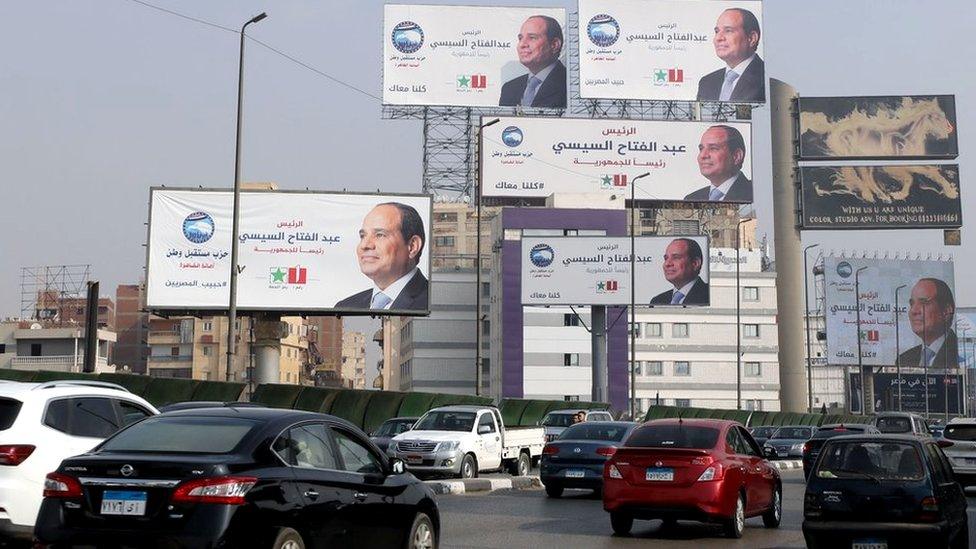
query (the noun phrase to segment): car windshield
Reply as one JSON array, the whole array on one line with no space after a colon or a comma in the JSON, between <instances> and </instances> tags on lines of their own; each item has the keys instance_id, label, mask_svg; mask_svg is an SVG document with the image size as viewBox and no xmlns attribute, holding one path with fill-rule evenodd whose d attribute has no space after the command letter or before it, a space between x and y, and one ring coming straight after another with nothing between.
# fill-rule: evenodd
<instances>
[{"instance_id":1,"label":"car windshield","mask_svg":"<svg viewBox=\"0 0 976 549\"><path fill-rule=\"evenodd\" d=\"M375 436L391 437L410 430L415 420L390 420L382 424L380 428L376 431Z\"/></svg>"},{"instance_id":2,"label":"car windshield","mask_svg":"<svg viewBox=\"0 0 976 549\"><path fill-rule=\"evenodd\" d=\"M881 442L853 441L839 441L834 440L827 443L815 473L818 478L831 479L862 479L867 478L875 480L919 480L923 478L923 466L919 452L914 445L904 442L887 441Z\"/></svg>"},{"instance_id":3,"label":"car windshield","mask_svg":"<svg viewBox=\"0 0 976 549\"><path fill-rule=\"evenodd\" d=\"M560 434L558 440L593 440L618 442L622 440L628 429L628 426L607 424L581 423L568 428Z\"/></svg>"},{"instance_id":4,"label":"car windshield","mask_svg":"<svg viewBox=\"0 0 976 549\"><path fill-rule=\"evenodd\" d=\"M772 439L806 439L810 438L812 429L806 428L801 428L781 427L773 434Z\"/></svg>"},{"instance_id":5,"label":"car windshield","mask_svg":"<svg viewBox=\"0 0 976 549\"><path fill-rule=\"evenodd\" d=\"M698 426L687 426L679 424L669 424L667 425L646 425L637 428L625 442L626 447L703 449L713 449L719 436L719 430L715 428Z\"/></svg>"},{"instance_id":6,"label":"car windshield","mask_svg":"<svg viewBox=\"0 0 976 549\"><path fill-rule=\"evenodd\" d=\"M571 413L561 413L555 414L551 413L546 415L542 422L542 426L555 427L568 427L574 424L573 419L575 414Z\"/></svg>"},{"instance_id":7,"label":"car windshield","mask_svg":"<svg viewBox=\"0 0 976 549\"><path fill-rule=\"evenodd\" d=\"M12 399L4 398L0 398L0 431L6 430L12 426L18 415L22 405L22 402Z\"/></svg>"},{"instance_id":8,"label":"car windshield","mask_svg":"<svg viewBox=\"0 0 976 549\"><path fill-rule=\"evenodd\" d=\"M475 419L475 413L471 412L439 411L435 411L427 414L419 420L413 428L413 430L418 431L430 430L437 431L453 431L470 432L473 427Z\"/></svg>"},{"instance_id":9,"label":"car windshield","mask_svg":"<svg viewBox=\"0 0 976 549\"><path fill-rule=\"evenodd\" d=\"M890 434L908 433L912 432L911 421L908 417L878 417L875 422L877 428L881 433Z\"/></svg>"},{"instance_id":10,"label":"car windshield","mask_svg":"<svg viewBox=\"0 0 976 549\"><path fill-rule=\"evenodd\" d=\"M955 424L946 426L943 433L943 437L950 440L971 441L976 441L976 424Z\"/></svg>"},{"instance_id":11,"label":"car windshield","mask_svg":"<svg viewBox=\"0 0 976 549\"><path fill-rule=\"evenodd\" d=\"M250 432L262 424L248 419L227 417L155 416L140 422L108 439L99 449L120 452L163 452L186 453L226 453L232 451L244 438Z\"/></svg>"},{"instance_id":12,"label":"car windshield","mask_svg":"<svg viewBox=\"0 0 976 549\"><path fill-rule=\"evenodd\" d=\"M751 432L754 437L769 437L771 433L775 430L775 428L769 427L756 427Z\"/></svg>"}]
</instances>

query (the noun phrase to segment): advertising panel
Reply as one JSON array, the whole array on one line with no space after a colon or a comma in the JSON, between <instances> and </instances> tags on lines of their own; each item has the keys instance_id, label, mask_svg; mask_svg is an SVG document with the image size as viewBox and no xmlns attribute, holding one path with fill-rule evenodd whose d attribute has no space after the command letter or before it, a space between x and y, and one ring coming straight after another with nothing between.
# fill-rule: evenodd
<instances>
[{"instance_id":1,"label":"advertising panel","mask_svg":"<svg viewBox=\"0 0 976 549\"><path fill-rule=\"evenodd\" d=\"M386 4L384 8L384 46L383 103L387 105L492 106L522 106L540 108L565 109L567 104L567 80L565 38L566 28L565 9Z\"/></svg>"},{"instance_id":2,"label":"advertising panel","mask_svg":"<svg viewBox=\"0 0 976 549\"><path fill-rule=\"evenodd\" d=\"M324 312L379 315L385 314L428 315L429 246L431 198L425 195L342 194L307 192L241 192L239 221L237 305L241 311ZM228 308L231 254L233 193L228 190L151 189L147 268L147 305L150 310L222 311Z\"/></svg>"},{"instance_id":3,"label":"advertising panel","mask_svg":"<svg viewBox=\"0 0 976 549\"><path fill-rule=\"evenodd\" d=\"M748 203L753 201L751 124L744 122L726 122L722 123L555 118L502 117L499 122L483 130L482 164L483 168L482 196L545 197L554 193L602 193L630 197L630 182L635 176L647 172L651 174L637 182L636 199L707 202L714 201Z\"/></svg>"},{"instance_id":4,"label":"advertising panel","mask_svg":"<svg viewBox=\"0 0 976 549\"><path fill-rule=\"evenodd\" d=\"M828 97L803 97L798 100L800 143L800 156L802 160L938 159L950 159L958 156L958 136L956 118L955 99L953 95L928 95L924 96Z\"/></svg>"},{"instance_id":5,"label":"advertising panel","mask_svg":"<svg viewBox=\"0 0 976 549\"><path fill-rule=\"evenodd\" d=\"M954 328L955 306L953 264L949 261L894 259L863 259L836 257L825 257L824 264L826 289L825 298L828 360L830 364L857 365L858 326L857 313L860 305L861 354L864 366L894 366L897 361L904 367L954 368L958 355L958 344ZM855 277L863 266L859 277L860 301L855 296ZM905 286L899 291L896 322L895 291L899 286Z\"/></svg>"},{"instance_id":6,"label":"advertising panel","mask_svg":"<svg viewBox=\"0 0 976 549\"><path fill-rule=\"evenodd\" d=\"M959 166L954 165L830 166L801 166L803 225L804 229L892 229L915 228L953 228L962 226L962 215L959 182Z\"/></svg>"},{"instance_id":7,"label":"advertising panel","mask_svg":"<svg viewBox=\"0 0 976 549\"><path fill-rule=\"evenodd\" d=\"M536 237L522 236L522 273L521 296L523 305L629 305L631 300L631 241L629 237L582 236L576 237ZM635 239L635 260L636 272L635 303L647 306L707 306L710 302L709 279L709 245L707 237L642 236Z\"/></svg>"},{"instance_id":8,"label":"advertising panel","mask_svg":"<svg viewBox=\"0 0 976 549\"><path fill-rule=\"evenodd\" d=\"M899 411L899 396L898 386L901 385L901 412L926 413L926 389L923 381L928 377L928 412L933 413L945 413L946 393L948 389L949 414L958 414L961 407L960 397L963 377L956 375L946 376L942 374L910 374L902 373L899 382L899 376L894 373L874 373L875 408L876 412ZM851 398L851 407L856 413L861 411L861 376L852 372L850 386L852 391Z\"/></svg>"},{"instance_id":9,"label":"advertising panel","mask_svg":"<svg viewBox=\"0 0 976 549\"><path fill-rule=\"evenodd\" d=\"M579 19L580 95L584 98L657 100L718 101L759 104L765 102L765 75L762 30L762 5L760 1L664 0L579 0Z\"/></svg>"}]
</instances>

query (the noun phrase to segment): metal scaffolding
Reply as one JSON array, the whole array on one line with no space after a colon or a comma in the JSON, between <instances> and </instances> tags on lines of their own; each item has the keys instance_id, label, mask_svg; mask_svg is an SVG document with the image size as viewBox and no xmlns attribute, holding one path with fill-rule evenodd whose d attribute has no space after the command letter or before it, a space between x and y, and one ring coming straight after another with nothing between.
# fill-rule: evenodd
<instances>
[{"instance_id":1,"label":"metal scaffolding","mask_svg":"<svg viewBox=\"0 0 976 549\"><path fill-rule=\"evenodd\" d=\"M91 276L91 265L56 265L52 266L21 267L21 297L20 316L24 319L62 323L64 317L61 308L67 299L87 299L87 284Z\"/></svg>"}]
</instances>

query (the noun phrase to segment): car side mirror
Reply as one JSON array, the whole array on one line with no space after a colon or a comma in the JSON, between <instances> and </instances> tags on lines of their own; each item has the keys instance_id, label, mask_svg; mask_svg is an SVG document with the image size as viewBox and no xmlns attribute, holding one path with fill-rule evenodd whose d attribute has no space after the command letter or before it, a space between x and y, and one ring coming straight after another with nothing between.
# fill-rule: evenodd
<instances>
[{"instance_id":1,"label":"car side mirror","mask_svg":"<svg viewBox=\"0 0 976 549\"><path fill-rule=\"evenodd\" d=\"M765 458L770 459L775 458L776 456L776 452L774 448L768 447L763 447L763 454Z\"/></svg>"},{"instance_id":2,"label":"car side mirror","mask_svg":"<svg viewBox=\"0 0 976 549\"><path fill-rule=\"evenodd\" d=\"M491 432L491 426L487 425L479 425L478 430L478 434L487 434Z\"/></svg>"},{"instance_id":3,"label":"car side mirror","mask_svg":"<svg viewBox=\"0 0 976 549\"><path fill-rule=\"evenodd\" d=\"M391 458L391 466L392 474L397 475L404 474L406 470L404 462L398 458Z\"/></svg>"}]
</instances>

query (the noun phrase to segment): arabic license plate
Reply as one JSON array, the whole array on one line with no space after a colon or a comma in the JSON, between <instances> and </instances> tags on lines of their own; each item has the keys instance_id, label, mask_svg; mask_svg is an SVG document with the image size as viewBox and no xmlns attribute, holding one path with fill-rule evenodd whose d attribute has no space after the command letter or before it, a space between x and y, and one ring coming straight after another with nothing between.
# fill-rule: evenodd
<instances>
[{"instance_id":1,"label":"arabic license plate","mask_svg":"<svg viewBox=\"0 0 976 549\"><path fill-rule=\"evenodd\" d=\"M145 492L127 491L106 491L103 495L101 506L101 515L117 515L140 516L145 515L146 509L147 494Z\"/></svg>"},{"instance_id":2,"label":"arabic license plate","mask_svg":"<svg viewBox=\"0 0 976 549\"><path fill-rule=\"evenodd\" d=\"M585 475L585 470L565 470L565 478L583 478Z\"/></svg>"},{"instance_id":3,"label":"arabic license plate","mask_svg":"<svg viewBox=\"0 0 976 549\"><path fill-rule=\"evenodd\" d=\"M406 458L406 462L409 464L421 464L423 461L423 457L419 455L407 455Z\"/></svg>"},{"instance_id":4,"label":"arabic license plate","mask_svg":"<svg viewBox=\"0 0 976 549\"><path fill-rule=\"evenodd\" d=\"M672 468L648 468L646 471L646 481L674 481L674 472Z\"/></svg>"},{"instance_id":5,"label":"arabic license plate","mask_svg":"<svg viewBox=\"0 0 976 549\"><path fill-rule=\"evenodd\" d=\"M777 453L779 457L788 457L789 455L789 451L787 450L779 450Z\"/></svg>"},{"instance_id":6,"label":"arabic license plate","mask_svg":"<svg viewBox=\"0 0 976 549\"><path fill-rule=\"evenodd\" d=\"M868 540L854 540L852 543L852 549L887 549L888 547L887 543L883 540L878 540L870 539Z\"/></svg>"}]
</instances>

